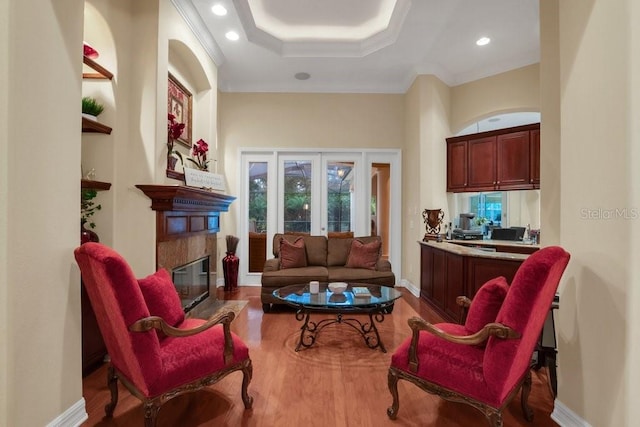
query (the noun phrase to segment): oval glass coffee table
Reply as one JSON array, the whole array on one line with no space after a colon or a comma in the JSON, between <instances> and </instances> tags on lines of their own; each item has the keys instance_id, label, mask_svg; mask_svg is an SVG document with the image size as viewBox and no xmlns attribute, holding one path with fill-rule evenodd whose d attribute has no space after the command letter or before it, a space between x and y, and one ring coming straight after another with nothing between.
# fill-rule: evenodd
<instances>
[{"instance_id":1,"label":"oval glass coffee table","mask_svg":"<svg viewBox=\"0 0 640 427\"><path fill-rule=\"evenodd\" d=\"M300 337L295 351L299 351L302 347L307 348L315 344L318 333L326 326L338 323L347 325L359 332L370 349L380 348L382 352L387 352L380 338L376 324L384 321L385 314L390 312L395 301L403 295L398 290L385 286L359 283L349 284L346 290L340 294L331 292L328 288L328 283L320 283L318 294L310 294L309 284L290 285L277 289L273 292L274 297L297 309L296 314L296 319L304 322L301 328ZM335 314L336 318L327 318L316 321L309 320L312 313L326 313ZM369 315L369 322L363 322L358 318L347 316L357 314Z\"/></svg>"}]
</instances>

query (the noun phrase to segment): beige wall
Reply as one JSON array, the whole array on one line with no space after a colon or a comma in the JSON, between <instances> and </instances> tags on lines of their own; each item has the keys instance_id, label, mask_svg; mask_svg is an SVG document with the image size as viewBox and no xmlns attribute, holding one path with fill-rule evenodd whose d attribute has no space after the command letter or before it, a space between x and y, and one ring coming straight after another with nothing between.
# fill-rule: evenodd
<instances>
[{"instance_id":1,"label":"beige wall","mask_svg":"<svg viewBox=\"0 0 640 427\"><path fill-rule=\"evenodd\" d=\"M83 2L78 0L47 2L31 0L9 0L2 3L0 15L11 23L0 30L1 75L0 80L0 120L2 129L0 149L2 159L0 192L1 258L4 265L0 273L2 288L0 299L2 318L0 333L1 362L0 405L0 426L44 426L82 398L81 375L79 283L74 265L73 250L78 243L79 221L80 106L81 90L80 86ZM41 106L38 112L32 110L35 101ZM36 45L37 55L28 54Z\"/></svg>"},{"instance_id":2,"label":"beige wall","mask_svg":"<svg viewBox=\"0 0 640 427\"><path fill-rule=\"evenodd\" d=\"M166 1L131 2L127 0L87 0L84 39L101 52L98 62L114 73L114 79L112 83L83 81L84 94L96 94L107 101L105 111L99 119L114 128L111 135L83 135L82 159L84 170L96 169L96 179L113 183L110 191L100 193L98 199L104 208L95 216L96 230L103 243L114 247L126 258L139 277L155 270L155 213L149 208L150 200L134 185L154 183L175 185L180 182L166 178L166 127L167 71L171 70L193 94L193 140L204 139L210 144L210 158L216 159L217 68L171 3ZM187 156L190 150L183 146L182 153Z\"/></svg>"},{"instance_id":3,"label":"beige wall","mask_svg":"<svg viewBox=\"0 0 640 427\"><path fill-rule=\"evenodd\" d=\"M403 158L403 234L403 278L417 288L420 288L420 254L417 242L422 239L426 231L422 215L424 209L442 209L445 213L445 224L449 222L450 213L447 206L446 187L446 151L445 138L451 135L449 127L450 89L435 76L424 75L417 77L405 96L405 132L406 136L405 151Z\"/></svg>"},{"instance_id":4,"label":"beige wall","mask_svg":"<svg viewBox=\"0 0 640 427\"><path fill-rule=\"evenodd\" d=\"M481 119L500 113L523 111L540 111L539 63L457 86L451 89L451 116L450 127L453 135L469 125Z\"/></svg>"},{"instance_id":5,"label":"beige wall","mask_svg":"<svg viewBox=\"0 0 640 427\"><path fill-rule=\"evenodd\" d=\"M572 254L561 291L558 327L559 343L559 400L593 426L631 426L637 424L637 417L630 418L628 414L637 414L635 396L627 391L637 389L638 378L628 374L637 373L638 349L632 340L638 338L637 310L638 306L637 288L640 277L637 266L639 257L637 245L639 217L615 216L615 209L638 209L638 140L632 141L632 129L637 130L638 104L631 104L631 95L637 88L637 75L631 87L632 75L631 59L639 50L637 33L630 31L638 25L632 18L631 1L617 0L606 2L568 0L559 2L560 101L561 133L560 243Z\"/></svg>"},{"instance_id":6,"label":"beige wall","mask_svg":"<svg viewBox=\"0 0 640 427\"><path fill-rule=\"evenodd\" d=\"M237 167L239 163L238 148L261 147L270 149L277 148L403 148L403 130L404 107L402 95L354 94L226 93L221 93L219 102L220 140L220 149L223 154L222 165L225 171L230 194L238 194L239 188ZM223 221L224 234L236 234L235 214L237 207L232 204L230 214Z\"/></svg>"},{"instance_id":7,"label":"beige wall","mask_svg":"<svg viewBox=\"0 0 640 427\"><path fill-rule=\"evenodd\" d=\"M7 239L8 227L8 200L9 184L8 180L9 126L9 94L7 89L9 85L9 58L11 34L9 30L9 2L0 2L0 414L8 414L8 394L9 390L8 377L10 372L9 359L9 343L8 339L9 311L10 301L8 297L8 271L7 256L9 244ZM8 415L0 415L0 426L6 426L8 421Z\"/></svg>"}]
</instances>

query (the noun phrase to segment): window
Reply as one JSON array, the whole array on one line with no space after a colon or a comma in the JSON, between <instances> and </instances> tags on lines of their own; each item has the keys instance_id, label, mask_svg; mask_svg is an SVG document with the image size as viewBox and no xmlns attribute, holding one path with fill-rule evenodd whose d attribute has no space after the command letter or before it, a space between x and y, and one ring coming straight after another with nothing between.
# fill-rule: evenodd
<instances>
[{"instance_id":1,"label":"window","mask_svg":"<svg viewBox=\"0 0 640 427\"><path fill-rule=\"evenodd\" d=\"M476 219L482 218L486 218L489 223L496 226L501 226L502 222L502 192L494 192L490 193L481 193L470 197L470 212L475 213L476 215Z\"/></svg>"}]
</instances>

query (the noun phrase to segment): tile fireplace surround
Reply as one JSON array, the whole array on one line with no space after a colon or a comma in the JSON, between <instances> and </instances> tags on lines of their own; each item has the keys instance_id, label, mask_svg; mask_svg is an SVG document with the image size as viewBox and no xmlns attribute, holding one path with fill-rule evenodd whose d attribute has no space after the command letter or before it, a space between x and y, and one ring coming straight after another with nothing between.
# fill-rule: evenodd
<instances>
[{"instance_id":1,"label":"tile fireplace surround","mask_svg":"<svg viewBox=\"0 0 640 427\"><path fill-rule=\"evenodd\" d=\"M216 271L217 263L217 234L219 230L220 212L227 212L235 197L185 186L171 185L136 185L145 195L151 199L151 209L156 211L156 268L165 268L170 271L174 268L203 257L209 255L211 282L215 286L217 275ZM215 292L211 292L210 298L215 298Z\"/></svg>"}]
</instances>

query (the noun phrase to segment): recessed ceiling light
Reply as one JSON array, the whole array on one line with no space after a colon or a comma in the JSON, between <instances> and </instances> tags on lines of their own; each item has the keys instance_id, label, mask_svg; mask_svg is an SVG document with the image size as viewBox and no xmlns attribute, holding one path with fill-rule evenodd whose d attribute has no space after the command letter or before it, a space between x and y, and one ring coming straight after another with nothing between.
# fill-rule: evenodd
<instances>
[{"instance_id":1,"label":"recessed ceiling light","mask_svg":"<svg viewBox=\"0 0 640 427\"><path fill-rule=\"evenodd\" d=\"M486 45L490 43L490 38L486 37L482 37L476 41L476 43L478 46L482 46Z\"/></svg>"},{"instance_id":2,"label":"recessed ceiling light","mask_svg":"<svg viewBox=\"0 0 640 427\"><path fill-rule=\"evenodd\" d=\"M211 9L214 14L218 16L223 16L227 15L227 10L223 5L219 4L215 4Z\"/></svg>"},{"instance_id":3,"label":"recessed ceiling light","mask_svg":"<svg viewBox=\"0 0 640 427\"><path fill-rule=\"evenodd\" d=\"M488 119L488 122L495 122L500 121L500 118L496 117Z\"/></svg>"},{"instance_id":4,"label":"recessed ceiling light","mask_svg":"<svg viewBox=\"0 0 640 427\"><path fill-rule=\"evenodd\" d=\"M235 41L239 40L239 35L237 32L233 31L230 31L226 33L225 36L228 40Z\"/></svg>"},{"instance_id":5,"label":"recessed ceiling light","mask_svg":"<svg viewBox=\"0 0 640 427\"><path fill-rule=\"evenodd\" d=\"M306 72L299 72L295 74L294 77L299 80L306 80L310 78L310 74Z\"/></svg>"}]
</instances>

